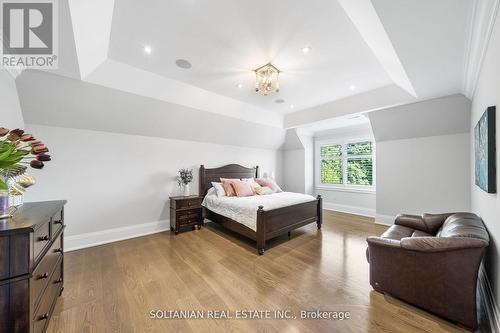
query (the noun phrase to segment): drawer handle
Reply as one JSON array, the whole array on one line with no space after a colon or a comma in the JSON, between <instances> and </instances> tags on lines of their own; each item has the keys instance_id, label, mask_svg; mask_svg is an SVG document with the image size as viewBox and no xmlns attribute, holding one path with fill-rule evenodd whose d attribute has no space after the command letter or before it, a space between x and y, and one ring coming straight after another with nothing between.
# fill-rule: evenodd
<instances>
[{"instance_id":1,"label":"drawer handle","mask_svg":"<svg viewBox=\"0 0 500 333\"><path fill-rule=\"evenodd\" d=\"M57 248L59 249L54 249L53 252L56 253L63 253L63 248Z\"/></svg>"},{"instance_id":2,"label":"drawer handle","mask_svg":"<svg viewBox=\"0 0 500 333\"><path fill-rule=\"evenodd\" d=\"M38 275L37 278L37 279L41 280L39 279L44 279L48 278L49 273L47 271L46 273Z\"/></svg>"},{"instance_id":3,"label":"drawer handle","mask_svg":"<svg viewBox=\"0 0 500 333\"><path fill-rule=\"evenodd\" d=\"M38 238L37 240L40 241L47 241L49 240L49 236L47 235L39 237Z\"/></svg>"},{"instance_id":4,"label":"drawer handle","mask_svg":"<svg viewBox=\"0 0 500 333\"><path fill-rule=\"evenodd\" d=\"M191 206L193 204L190 202L188 202L188 206Z\"/></svg>"},{"instance_id":5,"label":"drawer handle","mask_svg":"<svg viewBox=\"0 0 500 333\"><path fill-rule=\"evenodd\" d=\"M44 314L38 317L38 321L40 321L45 320L49 318L49 314L47 313Z\"/></svg>"},{"instance_id":6,"label":"drawer handle","mask_svg":"<svg viewBox=\"0 0 500 333\"><path fill-rule=\"evenodd\" d=\"M59 278L59 279L54 281L54 284L62 283L63 282L63 278Z\"/></svg>"},{"instance_id":7,"label":"drawer handle","mask_svg":"<svg viewBox=\"0 0 500 333\"><path fill-rule=\"evenodd\" d=\"M55 224L61 224L64 222L62 220L58 220L53 222Z\"/></svg>"}]
</instances>

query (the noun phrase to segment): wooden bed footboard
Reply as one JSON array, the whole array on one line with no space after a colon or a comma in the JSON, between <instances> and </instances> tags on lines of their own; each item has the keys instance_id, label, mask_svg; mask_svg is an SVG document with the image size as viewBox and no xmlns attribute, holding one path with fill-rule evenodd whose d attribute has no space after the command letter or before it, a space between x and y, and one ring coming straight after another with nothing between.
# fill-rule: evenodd
<instances>
[{"instance_id":1,"label":"wooden bed footboard","mask_svg":"<svg viewBox=\"0 0 500 333\"><path fill-rule=\"evenodd\" d=\"M318 229L321 229L322 221L322 199L319 194L316 199L316 200L266 211L264 206L259 206L257 213L257 229L256 234L257 250L260 255L264 254L266 242L268 240L283 234L288 233L292 230L299 228L308 224L316 222Z\"/></svg>"}]
</instances>

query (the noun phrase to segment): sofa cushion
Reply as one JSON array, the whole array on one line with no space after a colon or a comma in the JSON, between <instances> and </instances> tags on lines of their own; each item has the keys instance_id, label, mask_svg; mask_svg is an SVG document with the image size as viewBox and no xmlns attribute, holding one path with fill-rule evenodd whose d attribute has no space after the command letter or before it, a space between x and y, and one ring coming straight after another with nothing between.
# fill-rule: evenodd
<instances>
[{"instance_id":1,"label":"sofa cushion","mask_svg":"<svg viewBox=\"0 0 500 333\"><path fill-rule=\"evenodd\" d=\"M427 231L433 235L437 235L436 234L441 227L444 222L450 215L449 213L441 214L433 214L425 213L423 214L422 215L422 219L425 224L427 228Z\"/></svg>"},{"instance_id":2,"label":"sofa cushion","mask_svg":"<svg viewBox=\"0 0 500 333\"><path fill-rule=\"evenodd\" d=\"M441 237L464 237L475 238L483 240L489 243L489 237L485 227L481 220L477 215L470 213L457 213L449 216L443 224L441 228L438 232L436 236Z\"/></svg>"},{"instance_id":3,"label":"sofa cushion","mask_svg":"<svg viewBox=\"0 0 500 333\"><path fill-rule=\"evenodd\" d=\"M380 236L384 238L395 240L400 240L403 238L407 237L411 237L415 230L411 228L403 226L397 225L393 225Z\"/></svg>"},{"instance_id":4,"label":"sofa cushion","mask_svg":"<svg viewBox=\"0 0 500 333\"><path fill-rule=\"evenodd\" d=\"M411 237L427 237L434 236L426 232L418 230L416 230L412 233Z\"/></svg>"}]
</instances>

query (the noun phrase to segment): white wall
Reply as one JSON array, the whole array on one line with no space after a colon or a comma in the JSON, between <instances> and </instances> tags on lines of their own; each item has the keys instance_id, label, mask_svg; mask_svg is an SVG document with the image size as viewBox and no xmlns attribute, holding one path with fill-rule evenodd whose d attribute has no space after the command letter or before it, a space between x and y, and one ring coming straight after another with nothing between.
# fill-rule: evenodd
<instances>
[{"instance_id":1,"label":"white wall","mask_svg":"<svg viewBox=\"0 0 500 333\"><path fill-rule=\"evenodd\" d=\"M302 193L313 194L314 190L313 182L314 176L313 171L314 140L311 135L298 129L291 129L286 131L285 140L282 149L283 161L286 166L284 169L283 189L287 191Z\"/></svg>"},{"instance_id":2,"label":"white wall","mask_svg":"<svg viewBox=\"0 0 500 333\"><path fill-rule=\"evenodd\" d=\"M452 95L368 113L377 145L376 159L377 163L376 177L377 185L376 222L384 224L392 224L395 216L400 213L411 213L420 214L424 212L466 211L470 209L469 174L470 170L469 155L470 149L469 138L470 100L462 95Z\"/></svg>"},{"instance_id":3,"label":"white wall","mask_svg":"<svg viewBox=\"0 0 500 333\"><path fill-rule=\"evenodd\" d=\"M260 149L159 138L27 124L27 131L45 141L53 158L42 171L32 170L37 180L37 184L27 192L26 201L33 201L60 199L67 199L66 214L67 231L67 248L81 247L93 243L103 242L134 234L152 232L164 229L169 218L169 195L178 194L178 188L174 178L179 168L188 167L194 169L193 193L198 193L198 166L203 163L206 167L217 167L231 163L238 163L245 166L259 165L261 173L274 171L278 182L281 183L281 152L277 150Z\"/></svg>"},{"instance_id":4,"label":"white wall","mask_svg":"<svg viewBox=\"0 0 500 333\"><path fill-rule=\"evenodd\" d=\"M377 142L377 222L392 224L395 215L402 213L409 213L420 214L424 212L436 213L458 211L469 211L470 207L469 175L470 171L469 156L470 146L469 142L470 138L469 133L459 134Z\"/></svg>"},{"instance_id":5,"label":"white wall","mask_svg":"<svg viewBox=\"0 0 500 333\"><path fill-rule=\"evenodd\" d=\"M497 130L496 142L497 148L497 184L499 184L500 176L500 160L499 156L500 146L500 64L500 20L497 16L495 25L483 63L478 82L472 102L472 112L470 125L471 131L488 106L497 105L497 122L496 126ZM491 240L486 259L486 268L488 276L498 303L500 299L500 268L499 264L500 254L500 195L496 194L488 194L475 185L474 178L474 167L472 167L469 177L470 179L471 201L472 211L481 216L488 229ZM473 148L470 152L470 164L474 166L474 153ZM470 141L473 147L473 136Z\"/></svg>"},{"instance_id":6,"label":"white wall","mask_svg":"<svg viewBox=\"0 0 500 333\"><path fill-rule=\"evenodd\" d=\"M4 69L0 69L0 127L5 127L11 129L20 128L24 128L24 123L16 87L15 79Z\"/></svg>"},{"instance_id":7,"label":"white wall","mask_svg":"<svg viewBox=\"0 0 500 333\"><path fill-rule=\"evenodd\" d=\"M334 190L316 189L314 193L321 195L323 199L323 204L324 208L363 216L375 217L376 209L376 200L377 196L376 192L362 192L350 191Z\"/></svg>"},{"instance_id":8,"label":"white wall","mask_svg":"<svg viewBox=\"0 0 500 333\"><path fill-rule=\"evenodd\" d=\"M283 150L283 165L286 166L283 171L284 177L284 186L283 190L291 192L305 193L305 153L304 149L295 149L291 150Z\"/></svg>"}]
</instances>

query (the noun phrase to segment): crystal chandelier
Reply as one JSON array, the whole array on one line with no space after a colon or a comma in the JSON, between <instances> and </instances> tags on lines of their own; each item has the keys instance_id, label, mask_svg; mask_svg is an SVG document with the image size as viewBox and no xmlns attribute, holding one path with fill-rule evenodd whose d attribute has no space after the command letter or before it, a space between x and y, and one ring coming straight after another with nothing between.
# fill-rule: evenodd
<instances>
[{"instance_id":1,"label":"crystal chandelier","mask_svg":"<svg viewBox=\"0 0 500 333\"><path fill-rule=\"evenodd\" d=\"M280 71L274 66L270 63L269 63L255 70L256 76L256 84L255 88L256 92L259 92L266 96L270 93L275 92L279 92L279 86L278 79Z\"/></svg>"}]
</instances>

